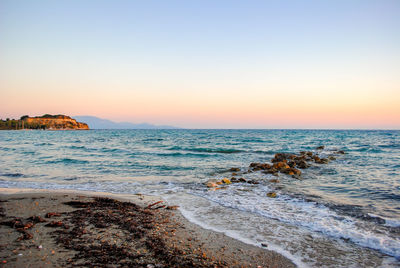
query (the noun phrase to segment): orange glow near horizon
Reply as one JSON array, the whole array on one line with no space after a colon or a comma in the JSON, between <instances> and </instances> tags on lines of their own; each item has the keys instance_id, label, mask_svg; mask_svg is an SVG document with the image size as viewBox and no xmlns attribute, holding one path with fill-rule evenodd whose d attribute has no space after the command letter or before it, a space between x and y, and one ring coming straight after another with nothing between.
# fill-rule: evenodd
<instances>
[{"instance_id":1,"label":"orange glow near horizon","mask_svg":"<svg viewBox=\"0 0 400 268\"><path fill-rule=\"evenodd\" d=\"M36 115L47 113L74 115L91 115L116 121L145 122L150 122L154 124L167 124L191 128L398 128L400 124L400 95L394 91L370 90L327 91L297 90L266 90L250 89L243 91L239 89L231 90L200 90L196 91L176 90L159 90L152 88L141 90L114 89L114 91L103 88L94 89L87 87L83 90L78 90L79 85L75 88L67 83L62 83L55 92L53 89L56 85L47 88L41 85L34 88L23 85L19 88L11 84L7 88L14 88L2 94L4 98L10 100L0 108L0 114L2 118L11 117L18 117L25 114Z\"/></svg>"}]
</instances>

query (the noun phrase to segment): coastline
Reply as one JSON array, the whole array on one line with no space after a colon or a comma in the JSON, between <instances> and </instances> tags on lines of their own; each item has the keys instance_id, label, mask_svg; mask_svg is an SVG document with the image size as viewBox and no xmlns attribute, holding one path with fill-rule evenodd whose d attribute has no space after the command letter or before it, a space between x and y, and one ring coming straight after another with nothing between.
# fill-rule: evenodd
<instances>
[{"instance_id":1,"label":"coastline","mask_svg":"<svg viewBox=\"0 0 400 268\"><path fill-rule=\"evenodd\" d=\"M80 251L81 247L73 247L67 243L65 237L72 234L76 235L77 229L85 231L79 235L80 240L88 243L83 246L98 247L110 255L104 260L114 267L129 266L130 260L140 267L188 267L192 265L199 267L296 267L290 260L276 252L250 245L229 237L221 233L202 228L186 219L173 204L167 204L156 196L132 195L119 195L101 192L92 192L69 190L47 190L4 188L0 188L1 222L9 222L17 217L21 219L23 224L28 224L32 216L39 216L47 222L36 222L32 227L28 225L19 230L10 224L0 226L1 266L8 267L32 265L46 267L71 267L75 265L99 263L105 262L95 257L97 252L91 252L92 258ZM131 213L132 208L145 219L141 222L137 222L136 231L141 229L143 244L132 242L131 232L127 232L124 228L128 222L129 218L120 213ZM86 222L86 228L76 225L77 213L83 213L86 208L90 213L79 216L90 221L91 211L96 211L94 225ZM120 252L138 252L144 251L134 257ZM73 207L65 202L78 202L83 207ZM60 213L53 218L46 218L46 213ZM60 223L55 227L47 227L51 222ZM105 213L104 223L98 218Z\"/></svg>"}]
</instances>

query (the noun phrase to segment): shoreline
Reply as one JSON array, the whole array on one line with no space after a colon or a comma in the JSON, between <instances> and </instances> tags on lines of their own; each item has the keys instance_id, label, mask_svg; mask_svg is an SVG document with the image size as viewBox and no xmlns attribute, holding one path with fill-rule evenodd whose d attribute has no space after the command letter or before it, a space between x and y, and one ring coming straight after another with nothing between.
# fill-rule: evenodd
<instances>
[{"instance_id":1,"label":"shoreline","mask_svg":"<svg viewBox=\"0 0 400 268\"><path fill-rule=\"evenodd\" d=\"M27 224L29 217L38 216L47 221L42 223L38 222L31 227L21 230L2 224L0 228L0 242L1 252L0 259L3 267L34 265L47 267L72 266L84 263L102 263L98 258L90 259L87 253L79 251L80 247L66 246L67 237L74 230L84 230L80 235L81 243L92 248L99 247L107 252L112 252L105 261L116 267L126 267L130 262L142 267L189 267L189 264L202 267L296 267L291 261L277 252L247 244L218 232L203 228L185 218L180 211L176 209L175 204L168 204L160 198L155 196L113 194L109 193L69 190L23 189L13 188L0 188L0 203L2 210L1 222L9 222L17 217ZM144 221L135 223L137 226L129 232L125 229L130 219L129 214L132 209L137 213L136 217L142 217ZM59 213L54 222L60 222L58 227L53 228L45 227L54 219L45 217L47 213ZM142 236L143 244L132 243L132 231L139 231L136 235ZM139 255L133 256L121 252L133 252L142 251ZM101 236L105 243L99 245L96 241ZM81 204L82 207L72 207L68 204ZM95 218L90 218L93 210L97 213ZM77 219L81 219L80 226L76 226ZM90 222L82 221L82 217Z\"/></svg>"}]
</instances>

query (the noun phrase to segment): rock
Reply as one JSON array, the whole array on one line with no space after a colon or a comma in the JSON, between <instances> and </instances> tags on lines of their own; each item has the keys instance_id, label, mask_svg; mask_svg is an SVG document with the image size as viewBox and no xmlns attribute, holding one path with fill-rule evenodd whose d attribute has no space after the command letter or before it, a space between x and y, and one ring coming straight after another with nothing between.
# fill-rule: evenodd
<instances>
[{"instance_id":1,"label":"rock","mask_svg":"<svg viewBox=\"0 0 400 268\"><path fill-rule=\"evenodd\" d=\"M280 161L282 162L275 162L273 166L273 168L274 168L280 171L287 169L291 168L290 167L285 161Z\"/></svg>"},{"instance_id":2,"label":"rock","mask_svg":"<svg viewBox=\"0 0 400 268\"><path fill-rule=\"evenodd\" d=\"M339 154L344 154L346 153L342 150L340 150L335 153Z\"/></svg>"},{"instance_id":3,"label":"rock","mask_svg":"<svg viewBox=\"0 0 400 268\"><path fill-rule=\"evenodd\" d=\"M326 158L322 158L316 163L321 164L326 164L330 161Z\"/></svg>"},{"instance_id":4,"label":"rock","mask_svg":"<svg viewBox=\"0 0 400 268\"><path fill-rule=\"evenodd\" d=\"M281 172L289 175L301 175L301 171L295 168L289 168L287 169L281 171Z\"/></svg>"},{"instance_id":5,"label":"rock","mask_svg":"<svg viewBox=\"0 0 400 268\"><path fill-rule=\"evenodd\" d=\"M218 187L218 185L216 181L215 180L211 180L207 182L206 185L208 188L214 188Z\"/></svg>"},{"instance_id":6,"label":"rock","mask_svg":"<svg viewBox=\"0 0 400 268\"><path fill-rule=\"evenodd\" d=\"M278 179L270 179L269 182L274 183L278 183L281 181Z\"/></svg>"},{"instance_id":7,"label":"rock","mask_svg":"<svg viewBox=\"0 0 400 268\"><path fill-rule=\"evenodd\" d=\"M247 182L246 179L242 178L239 178L239 181L242 182Z\"/></svg>"},{"instance_id":8,"label":"rock","mask_svg":"<svg viewBox=\"0 0 400 268\"><path fill-rule=\"evenodd\" d=\"M314 161L318 163L321 159L320 158L319 156L315 155L314 154L313 159Z\"/></svg>"},{"instance_id":9,"label":"rock","mask_svg":"<svg viewBox=\"0 0 400 268\"><path fill-rule=\"evenodd\" d=\"M268 170L265 170L261 173L268 174L273 174L279 172L277 171L279 170L274 167L272 167L272 168Z\"/></svg>"},{"instance_id":10,"label":"rock","mask_svg":"<svg viewBox=\"0 0 400 268\"><path fill-rule=\"evenodd\" d=\"M326 147L322 145L323 146L319 146L315 149L318 150L322 150Z\"/></svg>"},{"instance_id":11,"label":"rock","mask_svg":"<svg viewBox=\"0 0 400 268\"><path fill-rule=\"evenodd\" d=\"M305 160L300 160L296 162L297 167L303 169L305 169L309 167L309 166Z\"/></svg>"},{"instance_id":12,"label":"rock","mask_svg":"<svg viewBox=\"0 0 400 268\"><path fill-rule=\"evenodd\" d=\"M332 156L329 156L328 159L331 160L336 160L336 157Z\"/></svg>"},{"instance_id":13,"label":"rock","mask_svg":"<svg viewBox=\"0 0 400 268\"><path fill-rule=\"evenodd\" d=\"M290 171L292 173L294 173L289 175L299 175L300 176L301 175L301 171L300 170L295 168L291 168Z\"/></svg>"},{"instance_id":14,"label":"rock","mask_svg":"<svg viewBox=\"0 0 400 268\"><path fill-rule=\"evenodd\" d=\"M305 155L312 157L313 155L313 153L309 151L305 153L307 154Z\"/></svg>"},{"instance_id":15,"label":"rock","mask_svg":"<svg viewBox=\"0 0 400 268\"><path fill-rule=\"evenodd\" d=\"M293 157L293 154L285 153L276 153L274 157L274 158L270 161L274 163L275 162L281 162L287 159L291 159L289 158Z\"/></svg>"},{"instance_id":16,"label":"rock","mask_svg":"<svg viewBox=\"0 0 400 268\"><path fill-rule=\"evenodd\" d=\"M277 196L276 192L269 192L268 194L267 192L267 197L274 198L278 197Z\"/></svg>"},{"instance_id":17,"label":"rock","mask_svg":"<svg viewBox=\"0 0 400 268\"><path fill-rule=\"evenodd\" d=\"M250 166L253 170L254 171L262 170L266 170L271 168L271 165L266 163L251 163Z\"/></svg>"},{"instance_id":18,"label":"rock","mask_svg":"<svg viewBox=\"0 0 400 268\"><path fill-rule=\"evenodd\" d=\"M296 162L294 161L289 161L288 163L289 167L294 168L296 166Z\"/></svg>"},{"instance_id":19,"label":"rock","mask_svg":"<svg viewBox=\"0 0 400 268\"><path fill-rule=\"evenodd\" d=\"M265 164L261 164L260 167L265 170L270 169L272 166L270 164L264 163Z\"/></svg>"},{"instance_id":20,"label":"rock","mask_svg":"<svg viewBox=\"0 0 400 268\"><path fill-rule=\"evenodd\" d=\"M232 176L237 176L238 174L234 172L233 171Z\"/></svg>"},{"instance_id":21,"label":"rock","mask_svg":"<svg viewBox=\"0 0 400 268\"><path fill-rule=\"evenodd\" d=\"M267 247L269 246L265 243L261 243L261 246L263 247Z\"/></svg>"},{"instance_id":22,"label":"rock","mask_svg":"<svg viewBox=\"0 0 400 268\"><path fill-rule=\"evenodd\" d=\"M236 183L240 182L239 179L238 179L234 177L233 177L230 179L231 183Z\"/></svg>"},{"instance_id":23,"label":"rock","mask_svg":"<svg viewBox=\"0 0 400 268\"><path fill-rule=\"evenodd\" d=\"M227 178L223 178L222 181L223 183L227 184L231 184L231 181Z\"/></svg>"},{"instance_id":24,"label":"rock","mask_svg":"<svg viewBox=\"0 0 400 268\"><path fill-rule=\"evenodd\" d=\"M259 184L259 182L254 180L248 180L247 183L252 184Z\"/></svg>"},{"instance_id":25,"label":"rock","mask_svg":"<svg viewBox=\"0 0 400 268\"><path fill-rule=\"evenodd\" d=\"M230 168L230 170L228 171L235 172L239 172L240 170L240 168Z\"/></svg>"}]
</instances>

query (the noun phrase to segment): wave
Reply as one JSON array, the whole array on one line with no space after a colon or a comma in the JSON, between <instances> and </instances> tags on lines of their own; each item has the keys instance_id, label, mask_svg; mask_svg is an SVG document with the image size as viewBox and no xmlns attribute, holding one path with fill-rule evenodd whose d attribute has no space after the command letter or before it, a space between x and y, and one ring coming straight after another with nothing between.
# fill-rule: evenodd
<instances>
[{"instance_id":1,"label":"wave","mask_svg":"<svg viewBox=\"0 0 400 268\"><path fill-rule=\"evenodd\" d=\"M2 173L4 174L0 174L0 176L15 178L25 177L25 175L21 173Z\"/></svg>"},{"instance_id":2,"label":"wave","mask_svg":"<svg viewBox=\"0 0 400 268\"><path fill-rule=\"evenodd\" d=\"M213 154L209 154L195 153L185 153L175 152L173 153L156 153L155 155L163 157L196 157L203 158L213 156Z\"/></svg>"},{"instance_id":3,"label":"wave","mask_svg":"<svg viewBox=\"0 0 400 268\"><path fill-rule=\"evenodd\" d=\"M70 149L88 149L84 146L79 146L73 145L68 147Z\"/></svg>"},{"instance_id":4,"label":"wave","mask_svg":"<svg viewBox=\"0 0 400 268\"><path fill-rule=\"evenodd\" d=\"M36 146L51 146L55 144L48 142L45 142L41 143L33 144Z\"/></svg>"},{"instance_id":5,"label":"wave","mask_svg":"<svg viewBox=\"0 0 400 268\"><path fill-rule=\"evenodd\" d=\"M215 148L197 147L190 148L186 147L174 146L166 150L177 150L184 151L197 152L212 153L231 154L236 153L240 153L245 152L242 150L230 148Z\"/></svg>"},{"instance_id":6,"label":"wave","mask_svg":"<svg viewBox=\"0 0 400 268\"><path fill-rule=\"evenodd\" d=\"M102 149L101 147L101 152L116 153L125 153L129 152L129 151L125 149L115 148L109 148L103 147Z\"/></svg>"},{"instance_id":7,"label":"wave","mask_svg":"<svg viewBox=\"0 0 400 268\"><path fill-rule=\"evenodd\" d=\"M162 141L165 139L161 138L149 138L141 140L144 142L153 141Z\"/></svg>"},{"instance_id":8,"label":"wave","mask_svg":"<svg viewBox=\"0 0 400 268\"><path fill-rule=\"evenodd\" d=\"M385 254L398 258L400 258L400 240L390 236L387 233L379 231L383 226L379 227L377 231L372 231L371 226L371 222L363 222L352 217L338 214L334 211L323 205L315 202L307 202L300 199L287 196L283 194L274 199L266 197L262 198L270 189L267 187L258 188L251 192L241 192L240 194L230 187L229 194L226 189L223 195L213 192L194 193L218 204L222 206L250 213L254 213L261 216L276 220L313 231L322 233L330 237L349 240L358 245L380 251ZM387 222L372 216L368 218L374 222L386 223ZM396 223L388 222L389 224L396 225Z\"/></svg>"},{"instance_id":9,"label":"wave","mask_svg":"<svg viewBox=\"0 0 400 268\"><path fill-rule=\"evenodd\" d=\"M253 142L256 143L262 143L269 142L262 139L256 138L243 138L245 139L241 139L240 142L243 143L249 143L247 142L251 143Z\"/></svg>"},{"instance_id":10,"label":"wave","mask_svg":"<svg viewBox=\"0 0 400 268\"><path fill-rule=\"evenodd\" d=\"M63 158L61 159L52 160L45 162L48 164L56 164L60 163L65 164L86 164L90 162L86 160L75 159L69 158Z\"/></svg>"},{"instance_id":11,"label":"wave","mask_svg":"<svg viewBox=\"0 0 400 268\"><path fill-rule=\"evenodd\" d=\"M147 165L143 167L150 168L154 168L161 171L170 170L193 170L196 168L191 166L187 167L183 166L177 166L161 165L157 165L147 166Z\"/></svg>"},{"instance_id":12,"label":"wave","mask_svg":"<svg viewBox=\"0 0 400 268\"><path fill-rule=\"evenodd\" d=\"M400 148L400 144L398 143L391 142L391 143L386 144L382 144L376 145L380 148L389 149L398 149Z\"/></svg>"}]
</instances>

